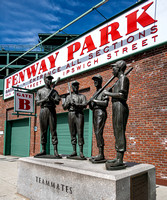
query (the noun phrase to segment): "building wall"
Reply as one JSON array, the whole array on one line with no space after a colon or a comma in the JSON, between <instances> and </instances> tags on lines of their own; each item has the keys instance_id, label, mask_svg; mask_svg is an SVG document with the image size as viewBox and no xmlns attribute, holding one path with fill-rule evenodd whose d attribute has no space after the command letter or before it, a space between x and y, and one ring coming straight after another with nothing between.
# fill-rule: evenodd
<instances>
[{"instance_id":1,"label":"building wall","mask_svg":"<svg viewBox=\"0 0 167 200\"><path fill-rule=\"evenodd\" d=\"M128 102L130 112L126 131L127 145L127 150L125 154L124 161L142 163L147 163L155 165L156 171L157 183L160 184L167 185L167 108L167 44L147 51L146 52L130 56L124 60L134 68L128 76L130 81L130 88ZM112 70L110 66L104 66L100 68L83 73L59 82L56 88L60 95L67 93L68 89L67 83L77 79L80 83L80 90L90 88L84 92L88 100L94 93L95 89L92 78L93 75L99 73L103 78L103 83L106 83L112 75ZM112 112L111 99L107 110L108 116L104 130L105 152L106 159L111 159L115 157L115 140L113 135L112 120ZM35 117L31 117L31 135L30 154L31 156L40 151L40 136L39 119ZM8 112L8 119L15 119L18 117L11 115L13 108L13 99L5 100L0 96L0 104L1 108L0 119L1 123L0 126L0 130L4 130L4 123L6 119L6 110L11 108ZM93 133L92 151L92 155L96 155L98 152L95 136ZM0 139L0 153L3 154L3 137L1 134ZM56 110L59 113L64 112L60 103ZM38 116L40 111L39 107L36 107L36 112ZM38 127L37 133L34 130L34 126ZM111 86L115 80L109 85Z\"/></svg>"},{"instance_id":2,"label":"building wall","mask_svg":"<svg viewBox=\"0 0 167 200\"><path fill-rule=\"evenodd\" d=\"M0 114L0 131L4 131L4 121L6 117L5 113L5 109L3 108L4 102L1 94L0 99L0 111L1 109ZM3 149L4 139L4 135L0 135L0 154L3 154Z\"/></svg>"}]
</instances>

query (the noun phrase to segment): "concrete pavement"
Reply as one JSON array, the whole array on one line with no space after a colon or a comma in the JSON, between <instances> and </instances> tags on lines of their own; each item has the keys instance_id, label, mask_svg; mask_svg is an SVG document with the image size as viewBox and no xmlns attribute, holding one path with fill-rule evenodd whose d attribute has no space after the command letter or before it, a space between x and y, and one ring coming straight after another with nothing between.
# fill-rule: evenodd
<instances>
[{"instance_id":1,"label":"concrete pavement","mask_svg":"<svg viewBox=\"0 0 167 200\"><path fill-rule=\"evenodd\" d=\"M28 199L18 194L17 193L17 162L18 158L17 157L7 156L0 155L0 200L28 200ZM157 195L157 200L166 200L167 198L167 187L157 185L156 189Z\"/></svg>"},{"instance_id":2,"label":"concrete pavement","mask_svg":"<svg viewBox=\"0 0 167 200\"><path fill-rule=\"evenodd\" d=\"M18 158L10 156L4 156L0 155L0 200L26 200L28 199L21 196L22 195L17 194L17 162Z\"/></svg>"}]
</instances>

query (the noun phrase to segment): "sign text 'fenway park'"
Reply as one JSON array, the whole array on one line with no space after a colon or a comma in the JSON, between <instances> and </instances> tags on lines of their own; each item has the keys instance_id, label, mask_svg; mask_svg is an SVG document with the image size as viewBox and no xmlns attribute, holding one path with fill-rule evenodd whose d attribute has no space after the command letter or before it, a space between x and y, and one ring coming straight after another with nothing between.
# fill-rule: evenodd
<instances>
[{"instance_id":1,"label":"sign text 'fenway park'","mask_svg":"<svg viewBox=\"0 0 167 200\"><path fill-rule=\"evenodd\" d=\"M59 77L62 79L85 71L114 61L114 60L122 58L131 54L139 52L163 43L167 41L166 36L167 3L166 0L159 0L155 1L153 0L137 4L122 14L114 18L114 17L101 24L88 32L82 35L73 41L56 50L53 52L9 76L4 81L4 99L14 96L14 90L11 86L17 86L22 88L33 89L44 85L43 77L46 72L50 72L55 81Z\"/></svg>"}]
</instances>

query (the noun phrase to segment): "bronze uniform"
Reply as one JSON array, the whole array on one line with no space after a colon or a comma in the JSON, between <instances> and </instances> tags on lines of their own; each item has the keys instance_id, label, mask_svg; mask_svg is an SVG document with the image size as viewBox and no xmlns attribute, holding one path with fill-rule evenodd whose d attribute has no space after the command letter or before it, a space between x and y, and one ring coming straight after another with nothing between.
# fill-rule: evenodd
<instances>
[{"instance_id":1,"label":"bronze uniform","mask_svg":"<svg viewBox=\"0 0 167 200\"><path fill-rule=\"evenodd\" d=\"M93 103L93 101L90 105L90 109L93 110L93 122L94 130L96 138L97 143L97 147L102 147L104 146L103 131L107 117L107 114L106 109L108 105L108 103L106 106L98 105L97 103ZM106 96L104 98L101 92L97 97L96 99L102 101L108 100L107 101L110 99Z\"/></svg>"},{"instance_id":2,"label":"bronze uniform","mask_svg":"<svg viewBox=\"0 0 167 200\"><path fill-rule=\"evenodd\" d=\"M123 98L120 99L112 97L112 115L113 125L115 140L115 147L116 151L121 152L125 152L126 150L126 142L125 133L127 121L128 120L129 110L128 106L126 102L128 97L129 85L129 80L124 74L117 82L113 89L113 93L123 93Z\"/></svg>"},{"instance_id":3,"label":"bronze uniform","mask_svg":"<svg viewBox=\"0 0 167 200\"><path fill-rule=\"evenodd\" d=\"M48 101L40 104L41 108L39 117L40 121L41 139L41 144L46 144L47 142L47 135L48 127L49 125L50 129L52 137L52 143L53 145L57 145L58 143L56 127L57 129L57 120L55 107L56 107L55 103L52 99L52 101ZM39 89L37 93L36 100L38 101L45 98L50 92L50 89L46 88ZM51 95L53 98L54 99L60 99L60 98L56 90L53 90L51 94Z\"/></svg>"},{"instance_id":4,"label":"bronze uniform","mask_svg":"<svg viewBox=\"0 0 167 200\"><path fill-rule=\"evenodd\" d=\"M78 142L79 146L82 146L84 143L83 131L84 125L84 115L83 110L86 106L86 98L84 95L80 94L72 94L71 96L69 95L67 96L63 105L63 107L66 111L67 108L69 110L68 115L68 119L69 127L71 135L71 141L72 145L76 145L77 144L77 140L76 136L78 133ZM75 101L75 105L73 105L70 103L74 101L73 100ZM71 98L72 96L72 100Z\"/></svg>"}]
</instances>

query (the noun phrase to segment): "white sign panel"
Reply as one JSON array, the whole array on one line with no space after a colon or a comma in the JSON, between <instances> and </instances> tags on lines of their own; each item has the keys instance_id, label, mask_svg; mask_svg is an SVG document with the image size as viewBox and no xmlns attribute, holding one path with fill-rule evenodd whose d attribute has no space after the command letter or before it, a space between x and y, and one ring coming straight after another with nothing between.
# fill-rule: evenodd
<instances>
[{"instance_id":1,"label":"white sign panel","mask_svg":"<svg viewBox=\"0 0 167 200\"><path fill-rule=\"evenodd\" d=\"M82 35L75 40L67 44L46 56L29 65L12 75L6 78L4 84L4 99L14 96L14 91L12 86L16 86L29 89L33 89L44 85L43 77L46 72L49 72L54 78L53 82L59 77L63 79L86 71L109 63L122 58L158 45L167 42L166 34L167 30L166 22L167 16L167 0L148 0L143 3L139 3L124 12L119 16L111 18L88 32Z\"/></svg>"},{"instance_id":2,"label":"white sign panel","mask_svg":"<svg viewBox=\"0 0 167 200\"><path fill-rule=\"evenodd\" d=\"M34 95L31 93L27 93L19 91L15 91L15 104L14 111L17 112L24 112L33 113L34 111Z\"/></svg>"}]
</instances>

